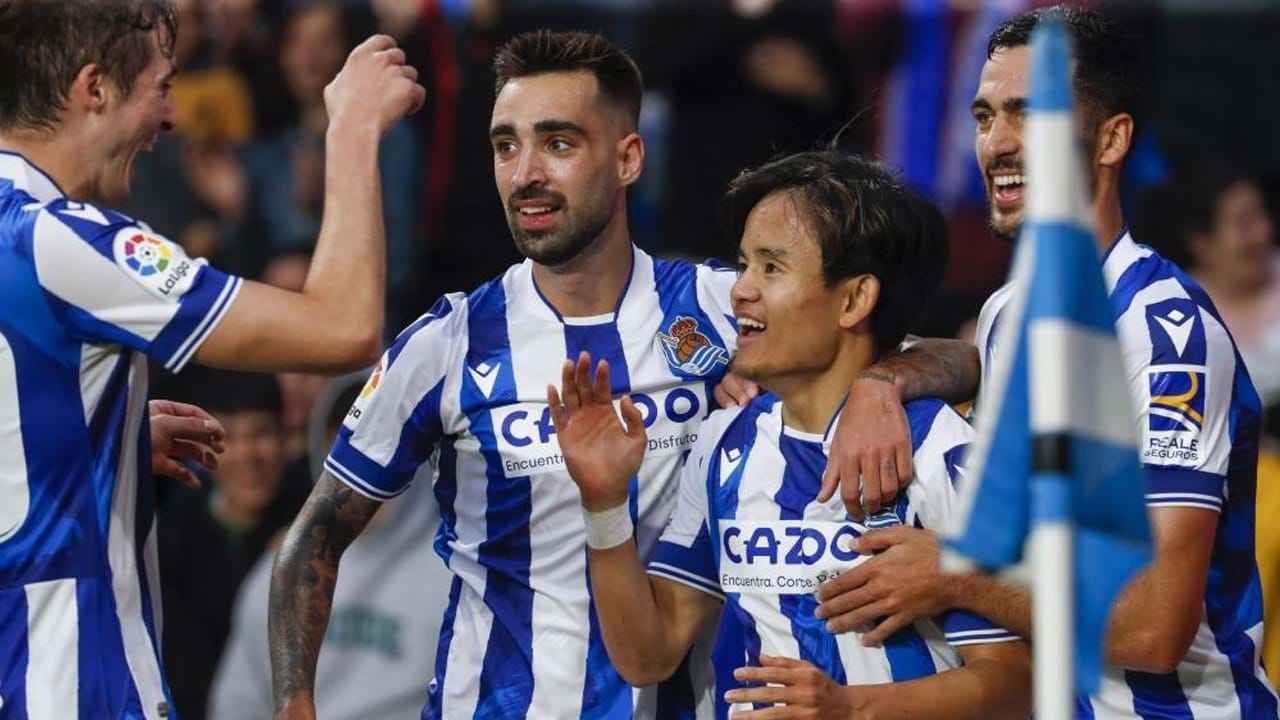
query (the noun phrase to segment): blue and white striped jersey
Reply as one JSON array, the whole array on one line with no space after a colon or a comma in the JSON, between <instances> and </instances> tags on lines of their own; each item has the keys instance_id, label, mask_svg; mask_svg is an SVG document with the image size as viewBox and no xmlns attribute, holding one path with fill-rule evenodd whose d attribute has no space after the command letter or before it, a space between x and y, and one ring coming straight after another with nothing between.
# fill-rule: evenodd
<instances>
[{"instance_id":1,"label":"blue and white striped jersey","mask_svg":"<svg viewBox=\"0 0 1280 720\"><path fill-rule=\"evenodd\" d=\"M690 263L658 261L635 249L631 279L614 312L591 318L564 318L540 295L528 260L469 294L449 294L397 338L348 414L325 468L361 493L382 501L405 490L419 465L431 463L442 520L435 547L455 575L437 654L437 671L429 689L423 718L582 718L679 717L672 703L691 693L689 687L632 690L611 666L590 601L584 527L578 489L566 472L546 401L547 384L559 382L562 363L584 351L610 362L614 393L630 393L644 415L650 441L646 460L632 487L631 503L640 551L647 557L673 508L679 467L712 403L711 391L726 369L737 338L727 297L736 274Z\"/></svg>"},{"instance_id":2,"label":"blue and white striped jersey","mask_svg":"<svg viewBox=\"0 0 1280 720\"><path fill-rule=\"evenodd\" d=\"M825 503L816 503L830 438L802 433L784 426L782 401L766 393L744 408L719 410L708 419L681 475L678 507L648 567L648 572L724 599L741 628L746 647L738 665L757 664L760 653L803 659L812 663L842 684L881 683L919 678L962 665L955 646L1017 639L1011 633L967 612L953 611L898 632L881 647L864 647L857 633L832 635L814 615L818 583L866 559L849 547L867 528L902 524L922 528L943 528L957 496L953 484L973 432L968 424L940 400L917 400L906 405L913 443L916 477L894 507L868 519L866 525L850 520L838 495Z\"/></svg>"},{"instance_id":3,"label":"blue and white striped jersey","mask_svg":"<svg viewBox=\"0 0 1280 720\"><path fill-rule=\"evenodd\" d=\"M179 370L214 328L234 299L241 282L186 256L182 249L122 215L67 199L51 179L20 156L0 152L0 716L7 718L155 718L174 717L158 655L160 623L147 400L147 357Z\"/></svg>"},{"instance_id":4,"label":"blue and white striped jersey","mask_svg":"<svg viewBox=\"0 0 1280 720\"><path fill-rule=\"evenodd\" d=\"M1108 667L1097 695L1080 701L1080 718L1185 718L1197 720L1278 717L1277 699L1261 667L1262 611L1260 583L1254 557L1256 476L1261 405L1227 328L1206 293L1177 267L1124 232L1105 256L1103 268L1139 427L1148 507L1198 507L1221 513L1205 594L1201 626L1183 663L1171 674L1151 674ZM998 352L995 327L1010 294L1004 287L987 301L979 318L977 340L985 372Z\"/></svg>"}]
</instances>

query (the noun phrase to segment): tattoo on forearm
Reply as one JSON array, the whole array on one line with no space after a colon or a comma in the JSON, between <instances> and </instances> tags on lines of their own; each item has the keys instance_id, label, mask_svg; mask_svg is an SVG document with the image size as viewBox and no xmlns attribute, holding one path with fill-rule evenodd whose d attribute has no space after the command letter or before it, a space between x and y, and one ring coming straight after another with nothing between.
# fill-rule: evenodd
<instances>
[{"instance_id":1,"label":"tattoo on forearm","mask_svg":"<svg viewBox=\"0 0 1280 720\"><path fill-rule=\"evenodd\" d=\"M356 493L326 472L321 478L289 530L276 558L270 592L268 628L275 710L280 709L299 694L313 691L316 662L329 618L340 556L362 530L381 504Z\"/></svg>"},{"instance_id":2,"label":"tattoo on forearm","mask_svg":"<svg viewBox=\"0 0 1280 720\"><path fill-rule=\"evenodd\" d=\"M864 379L877 381L892 385L896 379L894 373L873 370L869 369L865 369L857 374L857 379Z\"/></svg>"}]
</instances>

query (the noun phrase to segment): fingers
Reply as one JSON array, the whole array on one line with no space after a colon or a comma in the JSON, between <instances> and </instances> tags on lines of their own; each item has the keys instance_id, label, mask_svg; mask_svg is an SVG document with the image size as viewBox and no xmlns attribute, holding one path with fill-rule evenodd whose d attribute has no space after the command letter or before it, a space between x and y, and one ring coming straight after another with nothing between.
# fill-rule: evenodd
<instances>
[{"instance_id":1,"label":"fingers","mask_svg":"<svg viewBox=\"0 0 1280 720\"><path fill-rule=\"evenodd\" d=\"M574 381L580 405L585 405L593 401L593 389L591 381L590 362L590 355L583 351L579 356L575 369Z\"/></svg>"},{"instance_id":2,"label":"fingers","mask_svg":"<svg viewBox=\"0 0 1280 720\"><path fill-rule=\"evenodd\" d=\"M581 407L581 402L578 395L575 378L576 364L572 361L566 360L562 367L562 371L561 388L564 395L563 400L563 405L568 414L570 415Z\"/></svg>"},{"instance_id":3,"label":"fingers","mask_svg":"<svg viewBox=\"0 0 1280 720\"><path fill-rule=\"evenodd\" d=\"M911 618L902 612L883 619L871 630L862 635L862 644L867 647L883 645L885 641L895 633L905 628L911 624Z\"/></svg>"},{"instance_id":4,"label":"fingers","mask_svg":"<svg viewBox=\"0 0 1280 720\"><path fill-rule=\"evenodd\" d=\"M914 477L913 458L909 431L896 445L895 458L898 475L898 491L904 490Z\"/></svg>"},{"instance_id":5,"label":"fingers","mask_svg":"<svg viewBox=\"0 0 1280 720\"><path fill-rule=\"evenodd\" d=\"M854 549L860 554L871 554L885 550L895 545L909 541L914 534L922 531L904 526L870 530L855 541Z\"/></svg>"},{"instance_id":6,"label":"fingers","mask_svg":"<svg viewBox=\"0 0 1280 720\"><path fill-rule=\"evenodd\" d=\"M886 507L893 502L896 498L899 487L899 481L898 472L895 460L891 457L887 457L882 460L880 466L880 496L883 502Z\"/></svg>"},{"instance_id":7,"label":"fingers","mask_svg":"<svg viewBox=\"0 0 1280 720\"><path fill-rule=\"evenodd\" d=\"M608 362L602 359L598 362L593 389L593 399L596 404L608 404L612 402L612 392L610 383L609 366Z\"/></svg>"},{"instance_id":8,"label":"fingers","mask_svg":"<svg viewBox=\"0 0 1280 720\"><path fill-rule=\"evenodd\" d=\"M833 496L838 484L840 473L838 466L838 461L833 453L828 460L828 464L823 473L819 491L816 501L820 503L825 503Z\"/></svg>"},{"instance_id":9,"label":"fingers","mask_svg":"<svg viewBox=\"0 0 1280 720\"><path fill-rule=\"evenodd\" d=\"M200 481L191 470L172 458L162 457L154 461L153 471L157 475L173 478L192 488L200 488Z\"/></svg>"},{"instance_id":10,"label":"fingers","mask_svg":"<svg viewBox=\"0 0 1280 720\"><path fill-rule=\"evenodd\" d=\"M868 500L865 490L870 481L868 476L875 465L869 465L864 456L847 476L842 472L840 483L840 490L844 504L849 514L854 518L860 520L864 518L868 507Z\"/></svg>"},{"instance_id":11,"label":"fingers","mask_svg":"<svg viewBox=\"0 0 1280 720\"><path fill-rule=\"evenodd\" d=\"M391 36L383 34L376 34L371 36L361 43L352 51L351 55L362 54L371 54L390 49L396 47L396 42Z\"/></svg>"},{"instance_id":12,"label":"fingers","mask_svg":"<svg viewBox=\"0 0 1280 720\"><path fill-rule=\"evenodd\" d=\"M835 596L820 605L815 611L815 616L828 621L826 625L829 632L835 633L846 632L863 626L850 616L859 609L877 602L879 593L873 586L863 585L854 589Z\"/></svg>"},{"instance_id":13,"label":"fingers","mask_svg":"<svg viewBox=\"0 0 1280 720\"><path fill-rule=\"evenodd\" d=\"M638 433L644 433L644 423L642 414L628 395L623 397L620 404L622 416L628 435L634 435Z\"/></svg>"},{"instance_id":14,"label":"fingers","mask_svg":"<svg viewBox=\"0 0 1280 720\"><path fill-rule=\"evenodd\" d=\"M217 454L209 447L201 443L183 440L174 440L167 454L172 457L189 459L198 463L209 470L216 470L218 466Z\"/></svg>"},{"instance_id":15,"label":"fingers","mask_svg":"<svg viewBox=\"0 0 1280 720\"><path fill-rule=\"evenodd\" d=\"M881 479L883 464L878 457L874 456L865 458L861 466L861 506L865 514L871 514L879 511L883 503Z\"/></svg>"},{"instance_id":16,"label":"fingers","mask_svg":"<svg viewBox=\"0 0 1280 720\"><path fill-rule=\"evenodd\" d=\"M567 423L567 418L558 393L554 385L547 385L547 399L553 424L557 434L562 436Z\"/></svg>"},{"instance_id":17,"label":"fingers","mask_svg":"<svg viewBox=\"0 0 1280 720\"><path fill-rule=\"evenodd\" d=\"M805 667L806 663L797 659L780 656L775 656L760 654L759 659L761 666L768 667L791 668L798 668Z\"/></svg>"},{"instance_id":18,"label":"fingers","mask_svg":"<svg viewBox=\"0 0 1280 720\"><path fill-rule=\"evenodd\" d=\"M759 389L757 384L729 373L722 380L713 390L713 394L721 407L740 406L746 406L758 395Z\"/></svg>"},{"instance_id":19,"label":"fingers","mask_svg":"<svg viewBox=\"0 0 1280 720\"><path fill-rule=\"evenodd\" d=\"M374 53L376 57L392 65L406 65L407 57L403 49L395 46Z\"/></svg>"},{"instance_id":20,"label":"fingers","mask_svg":"<svg viewBox=\"0 0 1280 720\"><path fill-rule=\"evenodd\" d=\"M780 706L742 712L737 712L730 715L730 720L786 720L798 717L797 710L784 706Z\"/></svg>"},{"instance_id":21,"label":"fingers","mask_svg":"<svg viewBox=\"0 0 1280 720\"><path fill-rule=\"evenodd\" d=\"M831 618L827 623L827 627L830 632L839 633L854 631L867 631L878 619L888 617L891 613L888 600L875 600L856 609Z\"/></svg>"}]
</instances>

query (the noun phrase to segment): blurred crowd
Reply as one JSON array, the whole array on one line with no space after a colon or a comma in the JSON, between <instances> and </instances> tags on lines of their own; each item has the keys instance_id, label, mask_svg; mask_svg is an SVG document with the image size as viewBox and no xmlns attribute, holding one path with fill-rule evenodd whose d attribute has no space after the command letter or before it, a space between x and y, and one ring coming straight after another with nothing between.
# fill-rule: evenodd
<instances>
[{"instance_id":1,"label":"blurred crowd","mask_svg":"<svg viewBox=\"0 0 1280 720\"><path fill-rule=\"evenodd\" d=\"M979 304L1006 276L1010 248L986 233L983 192L972 158L973 125L968 110L988 32L1000 19L1037 3L1026 0L267 0L179 0L177 129L137 162L133 196L122 209L221 268L287 288L301 287L319 228L324 182L325 88L356 41L376 31L397 37L428 90L427 106L389 133L380 150L388 249L388 333L405 326L443 292L470 289L518 260L496 195L487 134L495 80L490 65L495 47L516 32L542 27L601 30L638 59L647 85L641 130L647 151L645 175L629 197L632 237L653 254L732 259L734 250L719 225L716 200L731 176L778 153L828 144L881 157L942 206L951 223L953 251L946 289L918 331L923 335L967 337ZM1151 124L1130 164L1126 197L1135 237L1176 261L1206 289L1232 332L1270 415L1259 492L1259 512L1280 515L1280 417L1280 264L1270 203L1280 182L1280 138L1262 129L1280 124L1280 48L1265 39L1280 23L1276 10L1154 2L1117 4L1111 9L1143 39L1152 65ZM228 430L227 451L201 491L166 484L160 506L166 666L177 705L189 717L268 718L271 710L266 675L266 587L273 544L304 502L329 440L364 379L250 375L190 370L177 377L157 371L152 395L197 403L215 414ZM368 533L369 573L345 572L321 665L320 686L340 695L376 678L388 687L382 708L355 707L349 717L417 717L431 666L448 577L429 549L436 518L429 490L389 504L381 531ZM1257 539L1262 577L1280 578L1280 533ZM365 672L328 683L324 664L339 662ZM1195 64L1176 50L1192 42L1199 48Z\"/></svg>"}]
</instances>

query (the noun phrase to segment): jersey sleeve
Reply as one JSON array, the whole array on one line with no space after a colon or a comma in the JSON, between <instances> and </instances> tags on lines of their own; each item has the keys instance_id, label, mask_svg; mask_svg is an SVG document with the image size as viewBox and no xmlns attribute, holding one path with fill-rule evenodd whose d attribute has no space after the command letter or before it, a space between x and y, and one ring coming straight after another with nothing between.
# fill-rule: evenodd
<instances>
[{"instance_id":1,"label":"jersey sleeve","mask_svg":"<svg viewBox=\"0 0 1280 720\"><path fill-rule=\"evenodd\" d=\"M1213 314L1188 297L1173 297L1143 306L1141 318L1132 319L1128 331L1142 333L1138 341L1127 343L1126 353L1144 353L1133 390L1140 412L1142 462L1146 473L1146 498L1149 507L1197 507L1221 512L1226 493L1226 477L1232 451L1232 416L1239 361L1227 331Z\"/></svg>"},{"instance_id":2,"label":"jersey sleeve","mask_svg":"<svg viewBox=\"0 0 1280 720\"><path fill-rule=\"evenodd\" d=\"M451 373L464 337L459 335L461 327L465 327L465 300L451 295L439 301L433 309L402 332L381 358L346 416L324 465L326 470L357 491L374 500L385 501L398 496L409 487L417 470L429 460L444 433L444 420L442 411Z\"/></svg>"},{"instance_id":3,"label":"jersey sleeve","mask_svg":"<svg viewBox=\"0 0 1280 720\"><path fill-rule=\"evenodd\" d=\"M913 438L915 478L908 488L908 507L915 525L934 531L941 531L947 526L958 496L958 483L962 482L964 457L974 436L974 430L960 415L939 400L910 403L908 414ZM950 645L957 647L965 645L1003 642L1020 639L1017 635L968 611L951 610L935 618Z\"/></svg>"},{"instance_id":4,"label":"jersey sleeve","mask_svg":"<svg viewBox=\"0 0 1280 720\"><path fill-rule=\"evenodd\" d=\"M724 595L721 589L716 568L715 551L711 536L714 521L710 512L707 478L710 471L711 460L718 438L717 426L723 430L725 416L736 415L737 409L717 411L703 422L701 435L686 459L680 474L676 508L660 539L648 566L649 574L683 584L723 600Z\"/></svg>"},{"instance_id":5,"label":"jersey sleeve","mask_svg":"<svg viewBox=\"0 0 1280 720\"><path fill-rule=\"evenodd\" d=\"M733 286L737 278L737 273L733 269L713 261L709 261L697 266L697 292L699 305L711 320L717 332L727 348L731 353L736 350L737 328L730 295Z\"/></svg>"},{"instance_id":6,"label":"jersey sleeve","mask_svg":"<svg viewBox=\"0 0 1280 720\"><path fill-rule=\"evenodd\" d=\"M60 320L77 336L89 342L118 344L145 353L174 373L180 370L219 324L234 301L243 281L210 267L205 260L190 258L180 246L127 217L80 203L60 199L39 210L33 226L32 252L39 282Z\"/></svg>"}]
</instances>

